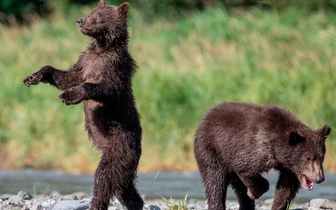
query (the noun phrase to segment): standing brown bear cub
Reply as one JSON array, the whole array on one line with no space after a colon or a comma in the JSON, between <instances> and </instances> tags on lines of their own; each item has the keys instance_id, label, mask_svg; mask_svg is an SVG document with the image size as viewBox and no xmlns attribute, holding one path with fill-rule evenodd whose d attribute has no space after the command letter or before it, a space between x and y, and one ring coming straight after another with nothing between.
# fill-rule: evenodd
<instances>
[{"instance_id":1,"label":"standing brown bear cub","mask_svg":"<svg viewBox=\"0 0 336 210\"><path fill-rule=\"evenodd\" d=\"M80 56L76 64L66 71L59 70L51 66L45 66L35 73L29 76L23 81L26 86L36 85L40 82L48 83L64 92L58 96L67 106L83 102L85 117L85 127L94 146L102 152L101 160L95 173L93 197L90 210L107 210L111 197L116 196L121 203L128 209L143 209L143 201L135 186L138 165L141 152L141 139L142 131L140 124L139 115L136 108L132 88L132 76L135 71L136 65L128 51L127 11L129 7L129 3L124 3L119 6L108 6L101 0L97 8L92 11L88 16L77 20L78 29L84 34L92 37L92 43Z\"/></svg>"},{"instance_id":2,"label":"standing brown bear cub","mask_svg":"<svg viewBox=\"0 0 336 210\"><path fill-rule=\"evenodd\" d=\"M209 210L224 210L228 184L232 187L237 197L241 209L255 209L254 199L258 198L269 189L269 182L260 174L273 169L279 171L279 178L277 184L272 210L287 209L301 187L309 190L313 190L313 183L321 183L325 179L322 165L326 151L325 142L332 129L327 124L315 131L309 128L288 111L279 107L258 105L245 103L224 102L208 112L196 131L194 146L195 155L202 179L205 187Z\"/></svg>"}]
</instances>

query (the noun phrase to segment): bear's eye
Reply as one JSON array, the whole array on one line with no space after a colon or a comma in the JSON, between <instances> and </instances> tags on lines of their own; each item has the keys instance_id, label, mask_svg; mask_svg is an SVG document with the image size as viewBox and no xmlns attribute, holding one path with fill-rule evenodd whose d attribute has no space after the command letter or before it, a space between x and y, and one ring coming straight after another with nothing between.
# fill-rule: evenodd
<instances>
[{"instance_id":1,"label":"bear's eye","mask_svg":"<svg viewBox=\"0 0 336 210\"><path fill-rule=\"evenodd\" d=\"M309 158L308 156L306 159L307 162L310 162L311 160L310 156Z\"/></svg>"}]
</instances>

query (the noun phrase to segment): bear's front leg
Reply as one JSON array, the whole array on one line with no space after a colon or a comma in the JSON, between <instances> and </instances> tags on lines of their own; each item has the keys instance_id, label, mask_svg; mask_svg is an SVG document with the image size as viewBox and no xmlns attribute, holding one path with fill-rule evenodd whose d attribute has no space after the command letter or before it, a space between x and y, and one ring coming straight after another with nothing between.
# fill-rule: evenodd
<instances>
[{"instance_id":1,"label":"bear's front leg","mask_svg":"<svg viewBox=\"0 0 336 210\"><path fill-rule=\"evenodd\" d=\"M294 199L300 187L300 183L297 177L294 173L289 170L280 170L279 180L278 181L276 185L276 188L272 210L284 210L288 209L291 203Z\"/></svg>"},{"instance_id":2,"label":"bear's front leg","mask_svg":"<svg viewBox=\"0 0 336 210\"><path fill-rule=\"evenodd\" d=\"M40 82L47 83L63 91L80 84L82 82L81 78L80 69L79 69L75 66L74 66L70 69L66 71L60 70L48 65L43 67L38 71L27 77L23 80L23 83L28 87L39 84Z\"/></svg>"},{"instance_id":3,"label":"bear's front leg","mask_svg":"<svg viewBox=\"0 0 336 210\"><path fill-rule=\"evenodd\" d=\"M50 69L53 69L53 67L49 66L44 66L38 71L27 77L23 80L23 83L28 87L30 87L32 85L37 85L41 82L46 83L48 83L48 81Z\"/></svg>"},{"instance_id":4,"label":"bear's front leg","mask_svg":"<svg viewBox=\"0 0 336 210\"><path fill-rule=\"evenodd\" d=\"M70 88L66 90L61 94L58 96L61 101L65 104L68 105L72 105L77 104L83 101L85 96L85 89L81 86L77 86Z\"/></svg>"}]
</instances>

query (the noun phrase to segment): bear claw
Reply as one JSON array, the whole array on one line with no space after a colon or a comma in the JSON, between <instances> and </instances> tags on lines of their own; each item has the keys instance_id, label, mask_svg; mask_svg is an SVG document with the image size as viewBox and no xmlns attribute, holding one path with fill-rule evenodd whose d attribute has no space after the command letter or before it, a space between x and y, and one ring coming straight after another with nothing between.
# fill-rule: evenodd
<instances>
[{"instance_id":1,"label":"bear claw","mask_svg":"<svg viewBox=\"0 0 336 210\"><path fill-rule=\"evenodd\" d=\"M28 76L25 80L24 78L23 82L27 87L29 87L32 85L36 85L39 84L39 83L41 80L43 76L41 75L36 75L38 76L32 75Z\"/></svg>"},{"instance_id":2,"label":"bear claw","mask_svg":"<svg viewBox=\"0 0 336 210\"><path fill-rule=\"evenodd\" d=\"M250 198L254 200L259 198L259 196L260 198L262 194L252 193L250 189L248 189L247 194Z\"/></svg>"}]
</instances>

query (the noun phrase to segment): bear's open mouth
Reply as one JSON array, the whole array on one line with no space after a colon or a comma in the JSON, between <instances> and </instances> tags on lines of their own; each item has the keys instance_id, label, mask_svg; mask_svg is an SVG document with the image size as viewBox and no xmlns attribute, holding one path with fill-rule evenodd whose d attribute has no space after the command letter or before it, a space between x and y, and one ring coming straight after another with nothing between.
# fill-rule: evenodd
<instances>
[{"instance_id":1,"label":"bear's open mouth","mask_svg":"<svg viewBox=\"0 0 336 210\"><path fill-rule=\"evenodd\" d=\"M305 189L310 191L312 190L314 186L313 181L310 180L307 176L303 175L301 177L301 186Z\"/></svg>"}]
</instances>

